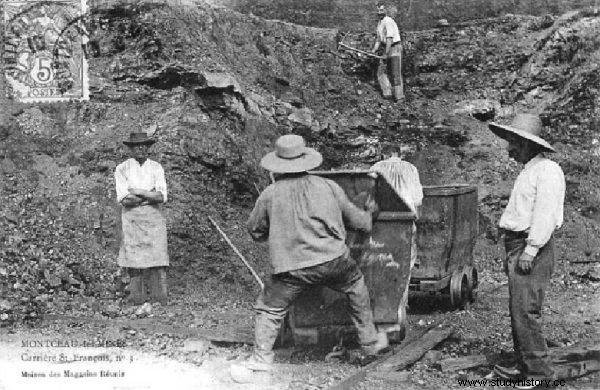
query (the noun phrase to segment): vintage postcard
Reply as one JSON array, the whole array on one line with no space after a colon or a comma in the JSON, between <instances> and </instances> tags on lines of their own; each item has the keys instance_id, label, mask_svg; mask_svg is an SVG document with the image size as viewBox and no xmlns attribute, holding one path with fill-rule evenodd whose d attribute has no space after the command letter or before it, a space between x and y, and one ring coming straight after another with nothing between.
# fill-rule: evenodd
<instances>
[{"instance_id":1,"label":"vintage postcard","mask_svg":"<svg viewBox=\"0 0 600 390\"><path fill-rule=\"evenodd\" d=\"M8 96L20 102L28 103L41 102L53 102L88 99L88 66L84 48L88 38L82 19L86 9L86 0L65 0L45 1L7 0L2 2L5 40L4 45L4 75L6 79Z\"/></svg>"},{"instance_id":2,"label":"vintage postcard","mask_svg":"<svg viewBox=\"0 0 600 390\"><path fill-rule=\"evenodd\" d=\"M572 390L600 390L600 0L85 0L0 0L3 70L0 87L0 390L409 390L530 388Z\"/></svg>"}]
</instances>

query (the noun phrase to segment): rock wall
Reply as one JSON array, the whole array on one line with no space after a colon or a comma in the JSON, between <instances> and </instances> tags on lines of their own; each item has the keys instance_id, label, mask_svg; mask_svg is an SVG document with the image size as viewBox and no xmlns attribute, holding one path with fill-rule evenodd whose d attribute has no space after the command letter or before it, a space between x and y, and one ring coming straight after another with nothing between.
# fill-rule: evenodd
<instances>
[{"instance_id":1,"label":"rock wall","mask_svg":"<svg viewBox=\"0 0 600 390\"><path fill-rule=\"evenodd\" d=\"M591 6L600 7L600 1L596 0L418 0L392 0L398 7L399 12L397 18L404 30L414 30L434 27L438 19L445 18L451 23L463 22L474 19L493 17L509 13L534 15L559 14L569 10ZM377 18L374 12L376 1L370 0L221 0L222 5L231 6L239 12L250 13L267 18L287 20L311 26L331 27L354 30L371 30Z\"/></svg>"}]
</instances>

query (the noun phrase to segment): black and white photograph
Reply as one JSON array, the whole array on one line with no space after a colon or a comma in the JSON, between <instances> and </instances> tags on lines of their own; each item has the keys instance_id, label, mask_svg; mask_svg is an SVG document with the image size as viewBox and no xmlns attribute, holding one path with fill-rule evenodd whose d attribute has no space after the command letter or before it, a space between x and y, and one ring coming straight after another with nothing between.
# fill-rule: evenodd
<instances>
[{"instance_id":1,"label":"black and white photograph","mask_svg":"<svg viewBox=\"0 0 600 390\"><path fill-rule=\"evenodd\" d=\"M0 390L277 390L600 389L600 0L0 0Z\"/></svg>"}]
</instances>

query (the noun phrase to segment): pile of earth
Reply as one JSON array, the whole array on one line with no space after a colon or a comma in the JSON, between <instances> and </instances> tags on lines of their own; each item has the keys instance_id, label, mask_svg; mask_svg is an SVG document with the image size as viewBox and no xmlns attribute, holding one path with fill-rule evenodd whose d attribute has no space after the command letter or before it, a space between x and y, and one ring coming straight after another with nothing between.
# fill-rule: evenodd
<instances>
[{"instance_id":1,"label":"pile of earth","mask_svg":"<svg viewBox=\"0 0 600 390\"><path fill-rule=\"evenodd\" d=\"M566 259L597 256L599 182L591 161L597 165L598 141L592 114L598 107L593 88L599 88L596 73L599 35L594 33L600 17L585 11L556 19L510 16L449 28L407 33L405 60L408 104L398 105L381 99L372 78L376 62L335 51L339 31L306 27L244 15L200 3L192 6L138 3L92 9L87 22L90 35L90 102L47 105L23 105L3 99L0 135L0 170L3 202L0 206L0 322L4 324L35 318L44 312L99 312L113 316L118 310L106 310L105 303L121 299L126 279L116 266L120 211L115 201L113 170L126 156L120 141L132 131L146 130L158 139L153 157L166 169L170 200L165 206L171 258L170 278L175 296L191 289L218 285L225 292L253 289L252 279L205 218L212 214L263 276L269 269L265 248L250 241L243 224L258 192L270 182L258 163L278 135L292 132L303 135L325 155L324 168L363 168L380 158L382 142L401 142L408 150L404 157L418 166L424 184L466 182L478 185L483 238L497 241L496 222L518 168L510 162L497 141L475 117L504 121L517 109L542 109L568 180L566 227L559 237ZM343 38L349 43L366 49L373 36L353 34ZM481 245L480 267L500 260ZM73 304L75 297L86 297L85 303ZM230 298L248 302L248 295Z\"/></svg>"}]
</instances>

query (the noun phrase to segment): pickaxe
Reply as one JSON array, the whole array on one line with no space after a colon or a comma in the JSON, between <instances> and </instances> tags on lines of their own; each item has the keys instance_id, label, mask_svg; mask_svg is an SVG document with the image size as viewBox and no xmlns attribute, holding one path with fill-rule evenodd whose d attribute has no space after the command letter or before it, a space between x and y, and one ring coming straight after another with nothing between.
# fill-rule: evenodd
<instances>
[{"instance_id":1,"label":"pickaxe","mask_svg":"<svg viewBox=\"0 0 600 390\"><path fill-rule=\"evenodd\" d=\"M338 42L338 50L342 49L352 51L371 57L379 59L385 59L385 57L379 56L375 54L352 47L345 44L341 42Z\"/></svg>"}]
</instances>

